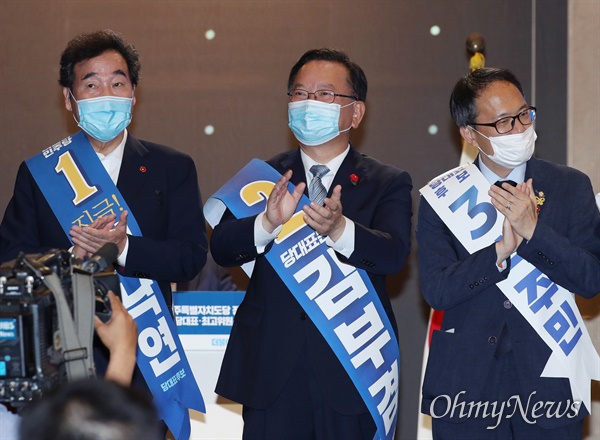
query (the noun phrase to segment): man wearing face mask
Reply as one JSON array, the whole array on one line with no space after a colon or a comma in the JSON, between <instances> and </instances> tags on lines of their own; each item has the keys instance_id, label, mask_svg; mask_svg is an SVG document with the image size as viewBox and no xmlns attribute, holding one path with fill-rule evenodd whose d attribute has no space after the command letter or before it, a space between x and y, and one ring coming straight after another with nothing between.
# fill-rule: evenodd
<instances>
[{"instance_id":1,"label":"man wearing face mask","mask_svg":"<svg viewBox=\"0 0 600 440\"><path fill-rule=\"evenodd\" d=\"M68 248L74 245L73 251L76 256L85 258L98 251L106 242L114 242L119 248L118 264L120 272L127 276L158 279L168 304L171 296L170 281L186 281L194 277L204 265L207 245L195 164L190 157L167 147L134 138L125 130L131 121L140 69L139 55L135 48L125 42L119 34L109 30L103 30L90 34L80 35L69 42L61 57L59 82L63 89L65 106L82 130L108 175L124 196L144 235L135 237L127 233L129 212L114 204L96 217L93 211L88 218L69 225L69 237L65 234L33 178L26 163L21 164L17 177L14 195L8 206L0 228L0 262L14 259L20 251L28 253L42 252L52 248ZM46 156L57 156L61 146L58 142L53 151L44 150ZM57 170L73 180L67 167Z\"/></svg>"},{"instance_id":2,"label":"man wearing face mask","mask_svg":"<svg viewBox=\"0 0 600 440\"><path fill-rule=\"evenodd\" d=\"M587 411L581 402L575 404L569 381L565 377L541 377L552 351L536 329L505 295L498 284L509 277L520 258L534 266L553 282L567 290L589 298L600 292L600 215L594 204L594 196L589 178L579 171L533 157L536 135L534 126L537 110L526 102L521 85L515 76L506 69L484 68L474 71L457 82L450 99L451 115L465 140L481 151L475 163L489 184L491 203L504 217L501 237L494 243L470 254L425 198L421 199L417 232L420 277L423 295L434 310L445 310L441 330L434 332L423 387L422 412L432 415L434 439L573 439L582 437L582 423ZM480 408L477 416L464 402L497 402L494 417ZM464 404L446 411L447 399ZM540 297L549 285L541 282L538 293ZM551 299L555 289L549 289L545 300ZM517 399L524 409L517 408Z\"/></svg>"},{"instance_id":3,"label":"man wearing face mask","mask_svg":"<svg viewBox=\"0 0 600 440\"><path fill-rule=\"evenodd\" d=\"M411 180L407 173L386 165L358 152L349 142L351 130L358 127L365 113L367 81L362 69L343 52L329 49L307 51L292 68L288 79L288 106L289 126L299 143L299 148L278 155L267 162L282 175L270 194L265 212L253 217L237 219L228 213L215 228L211 240L211 251L217 263L228 267L255 260L255 265L246 295L237 312L216 390L220 394L243 405L244 439L373 439L375 424L349 376L319 330L269 263L266 256L282 226L293 214L303 193L312 201L304 207L304 221L323 237L326 245L333 249L338 260L366 271L395 332L396 324L385 286L385 277L400 270L409 252L411 223ZM288 181L296 186L291 194L287 189Z\"/></svg>"},{"instance_id":4,"label":"man wearing face mask","mask_svg":"<svg viewBox=\"0 0 600 440\"><path fill-rule=\"evenodd\" d=\"M84 259L95 253L107 242L118 246L117 272L124 277L156 280L168 308L171 303L170 282L190 280L199 272L206 260L207 245L201 199L194 162L189 156L168 147L134 138L126 129L131 120L141 67L138 52L118 34L109 29L78 36L69 42L61 55L59 84L63 87L64 104L82 130L55 144L22 164L18 172L14 193L0 227L0 261L12 260L20 252L31 253L44 252L50 248L71 249L75 256ZM98 197L97 202L86 208L83 215L73 215L66 209L79 209L93 197ZM102 356L96 356L96 367L101 374L105 366ZM65 190L49 183L50 178L60 178ZM135 227L138 232L129 232Z\"/></svg>"}]
</instances>

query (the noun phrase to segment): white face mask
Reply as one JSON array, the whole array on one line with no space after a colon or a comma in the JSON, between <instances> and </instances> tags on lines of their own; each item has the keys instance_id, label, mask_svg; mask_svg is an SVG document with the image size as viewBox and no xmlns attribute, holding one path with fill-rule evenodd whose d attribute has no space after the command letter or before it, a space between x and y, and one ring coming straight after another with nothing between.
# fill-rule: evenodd
<instances>
[{"instance_id":1,"label":"white face mask","mask_svg":"<svg viewBox=\"0 0 600 440\"><path fill-rule=\"evenodd\" d=\"M337 137L339 134L350 130L351 126L341 131L339 129L340 110L354 104L353 102L344 106L334 103L326 103L310 99L300 101L290 102L288 108L289 127L299 142L304 145L311 146L321 145Z\"/></svg>"},{"instance_id":2,"label":"white face mask","mask_svg":"<svg viewBox=\"0 0 600 440\"><path fill-rule=\"evenodd\" d=\"M133 105L133 91L131 98L114 96L102 96L88 99L76 100L71 91L70 92L71 96L77 104L79 117L79 122L75 117L75 112L73 116L79 127L92 137L102 142L108 142L117 137L130 124Z\"/></svg>"},{"instance_id":3,"label":"white face mask","mask_svg":"<svg viewBox=\"0 0 600 440\"><path fill-rule=\"evenodd\" d=\"M478 147L482 154L486 155L492 161L505 168L513 169L526 162L532 157L534 150L537 136L532 125L523 132L511 135L487 137L474 128L472 129L490 141L494 154L490 156Z\"/></svg>"}]
</instances>

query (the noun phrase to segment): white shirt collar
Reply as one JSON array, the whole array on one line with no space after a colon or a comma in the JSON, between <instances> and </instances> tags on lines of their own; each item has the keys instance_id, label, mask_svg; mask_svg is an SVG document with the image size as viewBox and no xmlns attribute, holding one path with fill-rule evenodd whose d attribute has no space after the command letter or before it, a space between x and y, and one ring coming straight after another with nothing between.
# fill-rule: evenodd
<instances>
[{"instance_id":1,"label":"white shirt collar","mask_svg":"<svg viewBox=\"0 0 600 440\"><path fill-rule=\"evenodd\" d=\"M339 155L322 165L326 165L329 169L328 173L324 175L321 179L323 184L328 191L332 183L333 179L340 167L343 161L349 152L350 144L348 144L347 148ZM310 168L314 165L319 163L315 161L307 155L304 151L300 150L301 157L304 168L306 174L305 176L307 184L311 181L314 176L310 171Z\"/></svg>"},{"instance_id":2,"label":"white shirt collar","mask_svg":"<svg viewBox=\"0 0 600 440\"><path fill-rule=\"evenodd\" d=\"M513 169L508 176L502 178L498 176L485 165L480 156L479 159L479 166L480 170L489 183L492 184L498 181L512 180L518 184L524 182L527 163L522 164Z\"/></svg>"},{"instance_id":3,"label":"white shirt collar","mask_svg":"<svg viewBox=\"0 0 600 440\"><path fill-rule=\"evenodd\" d=\"M112 151L107 155L97 152L96 153L102 164L115 184L116 185L121 166L124 153L124 146L128 137L128 133L125 128L123 138L119 145Z\"/></svg>"}]
</instances>

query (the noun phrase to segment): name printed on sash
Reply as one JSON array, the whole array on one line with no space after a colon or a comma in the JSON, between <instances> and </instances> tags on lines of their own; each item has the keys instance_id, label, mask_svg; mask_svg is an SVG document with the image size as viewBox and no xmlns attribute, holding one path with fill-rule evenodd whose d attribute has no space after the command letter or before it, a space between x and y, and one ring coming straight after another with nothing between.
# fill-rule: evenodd
<instances>
[{"instance_id":1,"label":"name printed on sash","mask_svg":"<svg viewBox=\"0 0 600 440\"><path fill-rule=\"evenodd\" d=\"M566 356L570 355L583 333L581 317L577 307L574 308L568 300L555 298L555 294L559 292L560 286L553 282L537 268L525 267L522 277L517 277L516 282L510 283L515 291L521 294L520 297L531 313L538 314L548 335L555 341ZM518 270L517 265L524 260L516 253L511 259L512 271Z\"/></svg>"},{"instance_id":2,"label":"name printed on sash","mask_svg":"<svg viewBox=\"0 0 600 440\"><path fill-rule=\"evenodd\" d=\"M135 319L145 313L150 313L157 317L153 322L157 323L156 327L152 326L148 326L141 331L138 338L139 349L141 353L149 359L149 363L155 376L158 377L176 365L181 359L169 327L152 286L152 280L140 279L140 287L132 293L123 292L123 304L128 310L131 316ZM165 351L166 355L162 353Z\"/></svg>"},{"instance_id":3,"label":"name printed on sash","mask_svg":"<svg viewBox=\"0 0 600 440\"><path fill-rule=\"evenodd\" d=\"M394 419L397 407L398 378L398 363L396 359L382 371L380 367L386 362L386 345L396 344L395 339L386 328L372 301L366 301L364 297L368 289L356 268L340 262L332 249L328 249L326 253L319 256L293 274L306 296L321 313L332 323L334 333L348 355L353 368L357 370L364 366L369 379L368 391L373 399L383 391L377 407L378 412L383 418L387 434ZM345 277L331 285L335 271L342 273ZM342 316L343 312L350 312L350 315ZM355 310L350 310L353 305Z\"/></svg>"}]
</instances>

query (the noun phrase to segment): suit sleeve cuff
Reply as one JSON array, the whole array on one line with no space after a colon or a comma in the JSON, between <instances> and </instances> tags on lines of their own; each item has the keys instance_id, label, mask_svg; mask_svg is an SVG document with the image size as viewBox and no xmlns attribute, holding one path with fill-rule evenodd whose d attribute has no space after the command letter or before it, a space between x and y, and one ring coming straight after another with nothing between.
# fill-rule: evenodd
<instances>
[{"instance_id":1,"label":"suit sleeve cuff","mask_svg":"<svg viewBox=\"0 0 600 440\"><path fill-rule=\"evenodd\" d=\"M128 255L129 242L129 238L127 234L126 238L126 242L123 250L119 256L118 257L116 261L118 265L125 267L126 263L127 253Z\"/></svg>"},{"instance_id":2,"label":"suit sleeve cuff","mask_svg":"<svg viewBox=\"0 0 600 440\"><path fill-rule=\"evenodd\" d=\"M274 240L282 229L282 225L278 226L272 233L268 233L264 228L262 224L262 219L265 213L264 212L255 217L254 230L254 241L258 254L263 254L268 244Z\"/></svg>"},{"instance_id":3,"label":"suit sleeve cuff","mask_svg":"<svg viewBox=\"0 0 600 440\"><path fill-rule=\"evenodd\" d=\"M345 257L349 259L354 251L355 245L355 225L353 221L345 217L346 222L344 230L341 235L339 239L335 242L328 237L327 237L325 244L330 247Z\"/></svg>"},{"instance_id":4,"label":"suit sleeve cuff","mask_svg":"<svg viewBox=\"0 0 600 440\"><path fill-rule=\"evenodd\" d=\"M507 263L507 259L504 260L498 264L497 263L497 268L499 272L502 272L507 269L508 265Z\"/></svg>"}]
</instances>

